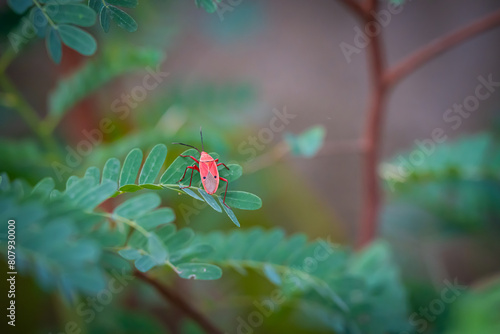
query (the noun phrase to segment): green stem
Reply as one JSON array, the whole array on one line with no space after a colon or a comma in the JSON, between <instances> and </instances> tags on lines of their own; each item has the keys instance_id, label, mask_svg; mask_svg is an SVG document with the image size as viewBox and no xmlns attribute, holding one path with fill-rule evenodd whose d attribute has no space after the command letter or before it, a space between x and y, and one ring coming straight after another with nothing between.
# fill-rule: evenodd
<instances>
[{"instance_id":1,"label":"green stem","mask_svg":"<svg viewBox=\"0 0 500 334\"><path fill-rule=\"evenodd\" d=\"M46 18L48 22L54 29L58 29L58 26L54 23L50 17L46 12L44 7L42 7L40 3L36 0L32 0L34 3L41 11Z\"/></svg>"},{"instance_id":2,"label":"green stem","mask_svg":"<svg viewBox=\"0 0 500 334\"><path fill-rule=\"evenodd\" d=\"M13 60L14 60L17 54L16 53L10 46L0 58L0 72L2 75Z\"/></svg>"},{"instance_id":3,"label":"green stem","mask_svg":"<svg viewBox=\"0 0 500 334\"><path fill-rule=\"evenodd\" d=\"M147 238L150 236L150 233L141 226L139 225L135 222L126 218L109 213L105 212L91 212L91 214L97 215L111 219L125 224L136 230L142 234Z\"/></svg>"},{"instance_id":4,"label":"green stem","mask_svg":"<svg viewBox=\"0 0 500 334\"><path fill-rule=\"evenodd\" d=\"M10 106L19 113L28 125L39 138L49 151L54 153L55 157L58 153L57 145L53 137L46 133L40 125L40 119L35 111L25 100L21 94L6 75L4 71L3 73L0 73L0 86L4 91Z\"/></svg>"}]
</instances>

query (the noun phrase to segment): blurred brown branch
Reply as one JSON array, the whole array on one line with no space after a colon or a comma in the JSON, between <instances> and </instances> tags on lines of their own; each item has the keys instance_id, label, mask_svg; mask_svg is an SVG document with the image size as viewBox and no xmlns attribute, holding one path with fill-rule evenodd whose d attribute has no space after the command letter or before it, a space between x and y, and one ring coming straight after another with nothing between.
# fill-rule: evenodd
<instances>
[{"instance_id":1,"label":"blurred brown branch","mask_svg":"<svg viewBox=\"0 0 500 334\"><path fill-rule=\"evenodd\" d=\"M183 298L173 291L156 280L141 272L135 270L134 275L138 278L152 286L159 292L162 297L174 306L180 309L186 316L190 318L198 324L206 333L213 334L222 334L223 332L216 327L211 321L187 302Z\"/></svg>"},{"instance_id":2,"label":"blurred brown branch","mask_svg":"<svg viewBox=\"0 0 500 334\"><path fill-rule=\"evenodd\" d=\"M380 187L377 175L377 168L379 161L379 153L381 145L381 136L386 99L390 88L402 79L430 60L471 38L481 33L500 25L500 9L458 30L436 40L416 51L391 69L386 69L385 58L379 33L372 37L369 46L369 59L371 70L372 89L370 101L368 108L367 122L363 138L365 159L364 174L365 181L364 200L362 215L357 235L357 244L359 248L368 244L376 236L380 201ZM360 17L365 25L377 21L374 16L378 7L378 0L366 0L362 4L356 0L338 0L355 14Z\"/></svg>"},{"instance_id":3,"label":"blurred brown branch","mask_svg":"<svg viewBox=\"0 0 500 334\"><path fill-rule=\"evenodd\" d=\"M470 24L447 35L437 39L427 45L416 51L404 60L387 72L384 79L387 84L392 86L400 80L411 73L430 60L443 53L462 43L468 39L494 28L500 25L500 9L491 14L477 20Z\"/></svg>"}]
</instances>

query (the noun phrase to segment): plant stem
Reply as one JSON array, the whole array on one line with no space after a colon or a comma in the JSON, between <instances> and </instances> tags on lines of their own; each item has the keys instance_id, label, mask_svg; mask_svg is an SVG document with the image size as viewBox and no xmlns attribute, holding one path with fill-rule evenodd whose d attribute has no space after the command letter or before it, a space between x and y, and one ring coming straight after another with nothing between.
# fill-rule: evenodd
<instances>
[{"instance_id":1,"label":"plant stem","mask_svg":"<svg viewBox=\"0 0 500 334\"><path fill-rule=\"evenodd\" d=\"M219 329L206 317L192 306L179 295L172 290L167 287L156 280L143 273L138 271L134 271L134 275L143 281L154 287L166 300L177 307L188 317L199 324L207 333L212 334L223 334L223 332Z\"/></svg>"},{"instance_id":2,"label":"plant stem","mask_svg":"<svg viewBox=\"0 0 500 334\"><path fill-rule=\"evenodd\" d=\"M0 74L0 86L9 98L10 106L17 111L33 131L41 140L48 150L56 156L59 152L55 140L51 135L44 131L40 124L40 120L34 109L26 102L21 94L7 76L4 72Z\"/></svg>"},{"instance_id":3,"label":"plant stem","mask_svg":"<svg viewBox=\"0 0 500 334\"><path fill-rule=\"evenodd\" d=\"M17 54L16 53L10 46L0 58L0 74L3 74L12 61L14 60Z\"/></svg>"},{"instance_id":4,"label":"plant stem","mask_svg":"<svg viewBox=\"0 0 500 334\"><path fill-rule=\"evenodd\" d=\"M470 38L474 37L479 34L494 28L500 25L500 9L490 14L477 20L472 23L449 34L437 39L411 54L411 55L387 72L385 76L385 80L389 85L393 85L406 76L413 72L428 61L462 43Z\"/></svg>"},{"instance_id":5,"label":"plant stem","mask_svg":"<svg viewBox=\"0 0 500 334\"><path fill-rule=\"evenodd\" d=\"M385 58L382 50L380 36L376 35L371 38L368 57L370 62L372 87L371 99L368 108L367 123L363 139L365 159L364 174L365 182L364 199L362 215L357 235L357 247L363 247L373 240L377 231L378 216L380 204L380 189L377 170L379 161L379 153L382 141L381 136L384 112L384 106L389 89L402 79L433 58L462 43L466 40L488 30L500 25L500 9L450 34L440 38L412 54L400 63L388 71L385 67ZM372 21L376 21L372 13L376 12L378 5L378 0L365 0L362 4L355 0L339 0L361 19L365 25Z\"/></svg>"},{"instance_id":6,"label":"plant stem","mask_svg":"<svg viewBox=\"0 0 500 334\"><path fill-rule=\"evenodd\" d=\"M109 213L105 212L91 212L91 214L93 214L108 218L113 220L118 221L130 226L132 228L136 230L147 238L150 236L150 233L141 226L137 224L137 223L126 218Z\"/></svg>"},{"instance_id":7,"label":"plant stem","mask_svg":"<svg viewBox=\"0 0 500 334\"><path fill-rule=\"evenodd\" d=\"M46 12L44 7L42 7L40 3L36 0L32 0L35 5L39 8L47 20L50 25L55 29L58 29L58 26L54 23L50 17Z\"/></svg>"}]
</instances>

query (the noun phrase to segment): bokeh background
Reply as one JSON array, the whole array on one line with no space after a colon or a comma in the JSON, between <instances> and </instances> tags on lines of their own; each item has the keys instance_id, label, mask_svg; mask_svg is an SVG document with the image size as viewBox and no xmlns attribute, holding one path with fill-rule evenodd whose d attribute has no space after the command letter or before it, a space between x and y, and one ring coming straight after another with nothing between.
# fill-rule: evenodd
<instances>
[{"instance_id":1,"label":"bokeh background","mask_svg":"<svg viewBox=\"0 0 500 334\"><path fill-rule=\"evenodd\" d=\"M141 70L126 74L99 89L67 113L55 132L59 142L73 147L85 138L82 130L97 128L102 117L111 118L116 127L76 169L82 174L87 166L103 164L110 155L122 159L134 147L148 149L158 142L184 141L198 146L198 128L203 125L205 145L210 151L217 151L224 160L238 162L248 171L236 186L257 194L263 199L264 207L256 212L243 212L239 217L243 226L280 227L289 233L303 232L312 238L329 238L334 242L350 245L354 243L361 214L363 181L361 154L353 148L338 152L331 148L337 143L354 143L361 137L365 127L370 84L366 48L347 61L340 48L342 42L353 44L359 22L339 2L323 0L312 2L294 0L262 1L243 0L228 7L228 11L209 14L187 1L150 1L139 1L139 7L130 11L140 26L136 33L128 33L115 26L105 35L98 26L90 29L100 44L97 58L105 49L120 55L139 48L156 49L165 54L160 70L170 74L123 120L113 111L112 102L141 82L146 72ZM446 279L474 285L499 271L498 214L489 212L498 202L498 177L487 180L488 191L475 201L489 204L470 219L466 228L457 227L444 211L457 209L442 202L437 214L420 200L385 190L379 235L391 243L409 295L411 310L427 305L439 294ZM468 41L431 61L405 79L390 93L384 118L382 160L388 161L412 149L416 141L429 138L434 128L446 126L449 139L444 143L443 156L457 154L451 147L456 140L478 136L497 137L500 92L495 92L456 130L451 130L442 118L445 111L474 93L480 76L500 79L500 30L494 29ZM401 14L392 16L382 35L384 51L390 65L431 41L499 8L495 0L442 0L436 1L414 0L406 3ZM83 65L89 59L65 47L62 63L58 66L50 60L42 39L29 44L7 69L7 73L26 99L41 116L47 113L47 97L59 81ZM190 297L226 328L237 328L236 318L250 307L247 302L270 287L251 273L245 277L231 271L221 282L195 283L175 280L176 288L189 290ZM23 325L24 333L55 331L61 322L72 315L58 295L42 292L30 278L19 278L21 305L19 321L31 320ZM326 136L323 148L312 158L289 156L276 158L286 133L299 133L317 124L325 128ZM226 230L234 228L228 221L209 211L185 219L178 206L186 199L167 193L165 198L176 211L178 226L189 226L197 231ZM257 158L249 160L240 146L268 126L277 111L285 110L296 116L259 151ZM1 140L21 142L32 135L30 130L16 113L2 107L0 111ZM285 310L268 319L255 333L274 333L286 329L292 332L330 332L324 329L286 327L291 310ZM0 156L1 169L13 177L23 177L34 183L43 176L51 174L51 167L39 171L9 163ZM153 302L150 311L165 322L174 322L178 315L171 307L167 312L155 293L144 287L144 292ZM5 1L0 1L3 52L8 44L4 36L20 19L10 11ZM425 331L442 334L450 330L453 319L448 308ZM119 301L135 309L142 308L137 296L131 293L121 296ZM168 161L172 161L182 148L169 147ZM466 161L471 149L458 154ZM464 192L473 197L477 194L465 188ZM431 190L439 193L445 190L438 188ZM104 313L97 316L104 321Z\"/></svg>"}]
</instances>

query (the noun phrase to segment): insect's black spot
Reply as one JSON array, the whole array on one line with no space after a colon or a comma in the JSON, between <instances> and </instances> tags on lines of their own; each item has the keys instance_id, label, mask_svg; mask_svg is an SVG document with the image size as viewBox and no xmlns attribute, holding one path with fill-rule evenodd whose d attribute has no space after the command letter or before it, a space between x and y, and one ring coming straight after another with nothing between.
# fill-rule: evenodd
<instances>
[{"instance_id":1,"label":"insect's black spot","mask_svg":"<svg viewBox=\"0 0 500 334\"><path fill-rule=\"evenodd\" d=\"M204 179L206 179L205 175L203 178Z\"/></svg>"},{"instance_id":2,"label":"insect's black spot","mask_svg":"<svg viewBox=\"0 0 500 334\"><path fill-rule=\"evenodd\" d=\"M215 178L218 176L214 175L214 179Z\"/></svg>"}]
</instances>

